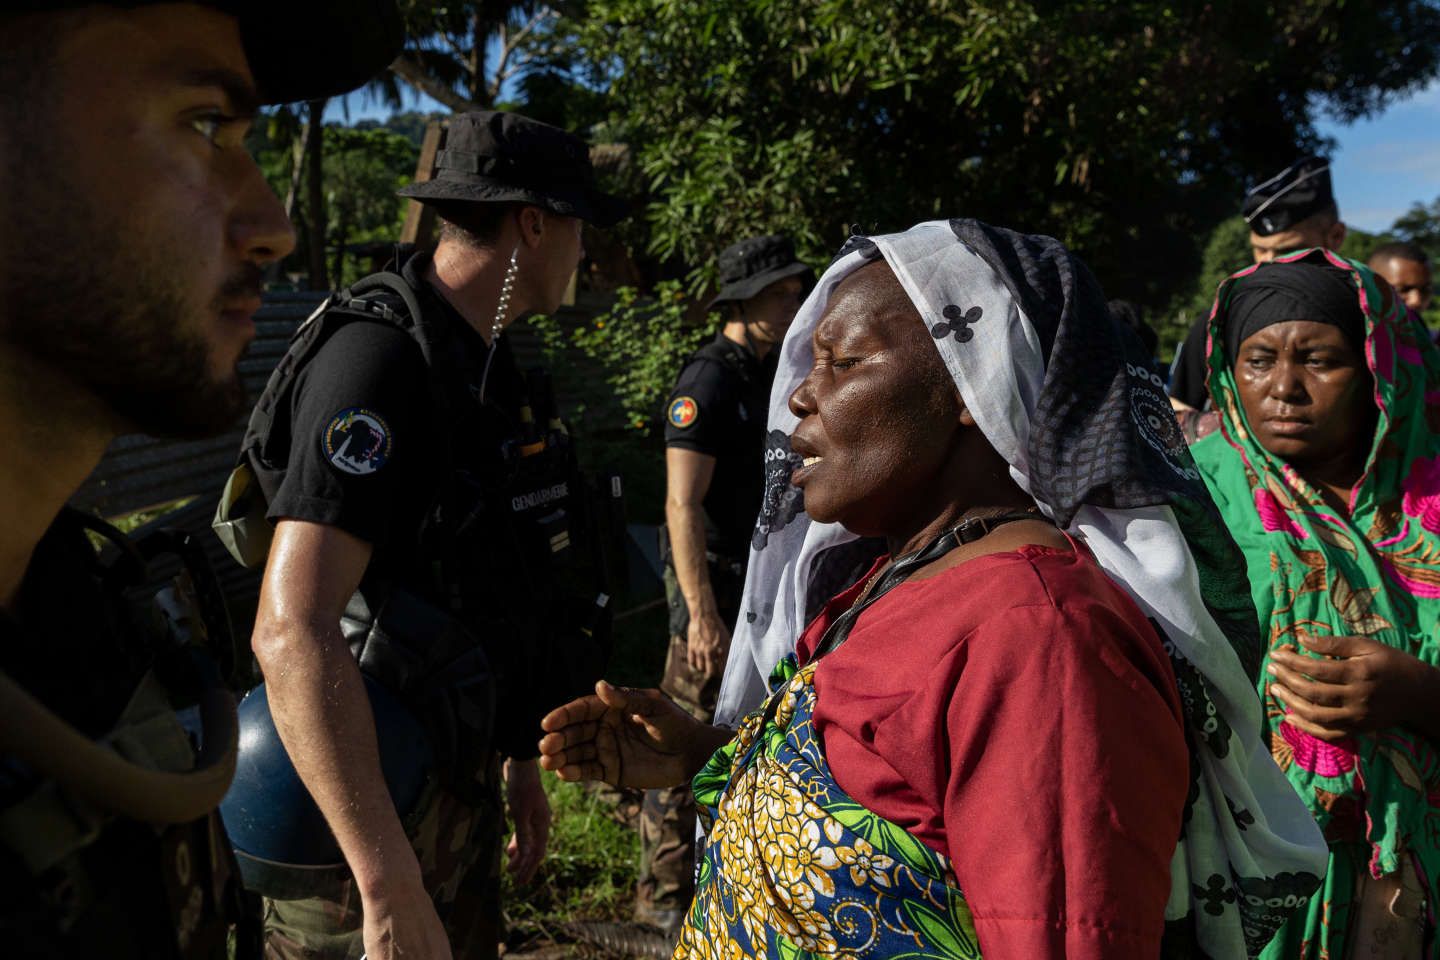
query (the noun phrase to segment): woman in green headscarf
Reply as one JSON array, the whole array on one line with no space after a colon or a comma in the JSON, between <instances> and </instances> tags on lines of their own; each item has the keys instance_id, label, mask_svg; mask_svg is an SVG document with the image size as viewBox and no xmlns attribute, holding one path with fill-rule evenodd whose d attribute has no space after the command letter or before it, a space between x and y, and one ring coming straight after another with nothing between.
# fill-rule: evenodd
<instances>
[{"instance_id":1,"label":"woman in green headscarf","mask_svg":"<svg viewBox=\"0 0 1440 960\"><path fill-rule=\"evenodd\" d=\"M1440 957L1436 925L1440 868L1440 497L1440 354L1385 284L1362 265L1314 249L1237 273L1220 286L1210 325L1208 384L1220 415L1221 429L1191 447L1196 461L1247 560L1253 594L1268 652L1258 681L1274 757L1313 812L1330 845L1330 869L1320 895L1283 927L1263 956L1274 958Z\"/></svg>"}]
</instances>

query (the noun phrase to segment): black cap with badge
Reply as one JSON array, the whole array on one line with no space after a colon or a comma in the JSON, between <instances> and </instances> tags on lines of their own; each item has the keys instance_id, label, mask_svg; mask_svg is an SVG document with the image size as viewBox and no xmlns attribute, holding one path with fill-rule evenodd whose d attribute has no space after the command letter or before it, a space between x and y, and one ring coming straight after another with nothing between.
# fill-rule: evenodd
<instances>
[{"instance_id":1,"label":"black cap with badge","mask_svg":"<svg viewBox=\"0 0 1440 960\"><path fill-rule=\"evenodd\" d=\"M426 203L445 205L457 203L530 203L561 215L580 218L601 227L609 227L624 217L629 209L625 201L598 189L586 141L564 130L517 114L493 111L480 111L455 115L448 120L436 158L434 178L402 188L398 194Z\"/></svg>"},{"instance_id":2,"label":"black cap with badge","mask_svg":"<svg viewBox=\"0 0 1440 960\"><path fill-rule=\"evenodd\" d=\"M1268 236L1285 231L1316 214L1335 208L1328 161L1321 157L1311 156L1300 160L1250 190L1245 197L1242 213L1252 232L1260 236Z\"/></svg>"},{"instance_id":3,"label":"black cap with badge","mask_svg":"<svg viewBox=\"0 0 1440 960\"><path fill-rule=\"evenodd\" d=\"M773 282L792 276L803 276L808 280L814 277L810 267L797 259L792 241L782 235L768 235L743 240L724 249L718 256L719 280L722 288L708 305L707 309L723 302L748 300Z\"/></svg>"},{"instance_id":4,"label":"black cap with badge","mask_svg":"<svg viewBox=\"0 0 1440 960\"><path fill-rule=\"evenodd\" d=\"M237 18L247 59L263 103L272 104L332 97L354 90L385 70L400 52L405 38L403 23L394 0L188 0L198 6L211 8ZM39 13L84 6L135 8L176 0L120 0L110 3L80 0L12 0L10 10Z\"/></svg>"}]
</instances>

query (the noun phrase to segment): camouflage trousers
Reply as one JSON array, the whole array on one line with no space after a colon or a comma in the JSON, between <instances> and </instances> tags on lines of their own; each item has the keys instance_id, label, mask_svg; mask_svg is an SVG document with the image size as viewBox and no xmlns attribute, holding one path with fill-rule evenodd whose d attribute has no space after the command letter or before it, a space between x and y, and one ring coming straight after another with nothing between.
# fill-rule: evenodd
<instances>
[{"instance_id":1,"label":"camouflage trousers","mask_svg":"<svg viewBox=\"0 0 1440 960\"><path fill-rule=\"evenodd\" d=\"M696 814L690 784L679 787L647 790L640 816L641 872L637 886L637 918L653 922L672 910L682 912L689 906L694 892ZM687 639L683 636L671 636L660 689L700 721L709 722L713 717L720 680L720 673L707 674L691 670L687 657Z\"/></svg>"},{"instance_id":2,"label":"camouflage trousers","mask_svg":"<svg viewBox=\"0 0 1440 960\"><path fill-rule=\"evenodd\" d=\"M411 836L426 886L449 935L455 960L494 960L502 935L500 915L501 862L506 826L501 796L498 758L492 766L490 796L479 805L464 804L454 794L440 790ZM357 960L364 954L361 901L353 880L346 880L332 895L299 900L264 900L264 955L267 960Z\"/></svg>"}]
</instances>

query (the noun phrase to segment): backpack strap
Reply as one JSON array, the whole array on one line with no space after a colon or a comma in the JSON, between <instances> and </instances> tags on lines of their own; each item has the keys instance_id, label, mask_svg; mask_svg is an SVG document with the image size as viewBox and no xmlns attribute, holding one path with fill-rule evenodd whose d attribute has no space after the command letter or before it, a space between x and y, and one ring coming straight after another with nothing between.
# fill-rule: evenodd
<instances>
[{"instance_id":1,"label":"backpack strap","mask_svg":"<svg viewBox=\"0 0 1440 960\"><path fill-rule=\"evenodd\" d=\"M383 271L363 278L334 296L330 309L379 319L404 329L411 334L421 349L427 366L435 366L436 333L422 310L414 290L404 277L391 271ZM391 294L399 298L404 309L398 312L376 294Z\"/></svg>"},{"instance_id":2,"label":"backpack strap","mask_svg":"<svg viewBox=\"0 0 1440 960\"><path fill-rule=\"evenodd\" d=\"M239 453L238 466L250 465L266 500L272 498L285 464L267 464L262 450L271 433L279 408L288 402L297 376L339 328L351 322L364 321L388 324L406 332L415 341L428 368L444 366L444 351L440 346L441 335L425 315L413 288L400 274L386 271L368 276L326 298L296 330L284 356L277 365L253 409ZM450 400L431 377L432 399L440 423L449 411Z\"/></svg>"},{"instance_id":3,"label":"backpack strap","mask_svg":"<svg viewBox=\"0 0 1440 960\"><path fill-rule=\"evenodd\" d=\"M352 312L365 317L375 317L398 326L410 334L420 349L427 368L440 375L429 378L434 416L439 423L451 422L452 398L447 386L457 372L453 367L451 352L443 347L444 335L422 309L413 287L402 275L389 271L382 271L363 278L336 296L337 302L331 309ZM377 295L392 294L400 299L404 312L398 312Z\"/></svg>"},{"instance_id":4,"label":"backpack strap","mask_svg":"<svg viewBox=\"0 0 1440 960\"><path fill-rule=\"evenodd\" d=\"M732 342L727 342L726 349L720 352L720 362L736 374L742 383L750 387L754 382L754 378L741 353L743 348Z\"/></svg>"},{"instance_id":5,"label":"backpack strap","mask_svg":"<svg viewBox=\"0 0 1440 960\"><path fill-rule=\"evenodd\" d=\"M684 367L698 360L705 360L718 363L735 374L744 385L754 384L754 379L746 364L741 351L746 349L726 339L722 344L718 337L697 348L686 360Z\"/></svg>"}]
</instances>

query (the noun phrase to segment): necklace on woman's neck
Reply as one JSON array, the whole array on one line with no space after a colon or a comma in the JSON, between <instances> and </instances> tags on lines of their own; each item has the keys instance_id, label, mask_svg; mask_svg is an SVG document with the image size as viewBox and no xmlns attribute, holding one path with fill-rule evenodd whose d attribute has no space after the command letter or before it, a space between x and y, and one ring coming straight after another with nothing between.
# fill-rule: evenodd
<instances>
[{"instance_id":1,"label":"necklace on woman's neck","mask_svg":"<svg viewBox=\"0 0 1440 960\"><path fill-rule=\"evenodd\" d=\"M852 610L868 602L873 588L881 578L902 567L906 568L904 579L917 570L959 547L982 539L1004 524L1015 521L1045 518L1037 506L1021 510L1003 510L978 516L966 516L940 534L924 547L892 559L873 573L867 580L851 605Z\"/></svg>"},{"instance_id":2,"label":"necklace on woman's neck","mask_svg":"<svg viewBox=\"0 0 1440 960\"><path fill-rule=\"evenodd\" d=\"M851 604L852 609L863 602L867 597L871 589L882 574L893 565L893 561L888 561L869 576Z\"/></svg>"}]
</instances>

